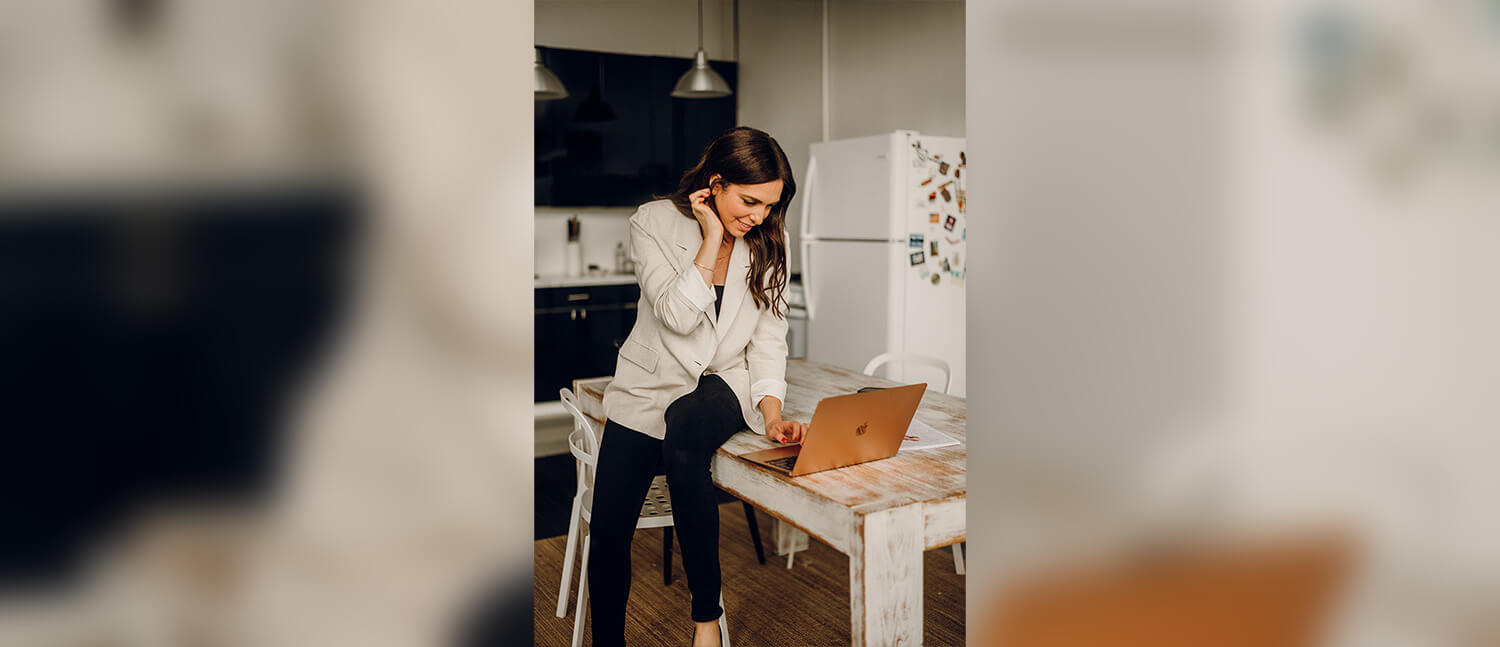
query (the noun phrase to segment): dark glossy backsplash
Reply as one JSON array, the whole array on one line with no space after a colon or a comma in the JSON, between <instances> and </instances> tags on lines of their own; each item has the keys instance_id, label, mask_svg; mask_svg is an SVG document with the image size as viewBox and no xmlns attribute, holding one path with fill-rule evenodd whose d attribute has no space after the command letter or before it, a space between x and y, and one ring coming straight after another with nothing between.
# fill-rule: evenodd
<instances>
[{"instance_id":1,"label":"dark glossy backsplash","mask_svg":"<svg viewBox=\"0 0 1500 647\"><path fill-rule=\"evenodd\" d=\"M540 48L544 64L560 78L570 95L564 99L535 102L535 201L541 206L635 206L672 190L683 172L696 162L704 147L717 135L736 125L736 95L715 99L679 99L669 96L679 77L691 67L691 59ZM737 65L729 62L709 62L734 90L737 86Z\"/></svg>"}]
</instances>

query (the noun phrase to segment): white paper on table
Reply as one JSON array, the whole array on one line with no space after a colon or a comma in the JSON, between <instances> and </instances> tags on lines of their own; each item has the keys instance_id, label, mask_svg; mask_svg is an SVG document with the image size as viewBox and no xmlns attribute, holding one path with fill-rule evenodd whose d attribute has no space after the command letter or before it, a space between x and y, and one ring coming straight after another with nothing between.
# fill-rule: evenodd
<instances>
[{"instance_id":1,"label":"white paper on table","mask_svg":"<svg viewBox=\"0 0 1500 647\"><path fill-rule=\"evenodd\" d=\"M915 436L917 440L905 439L902 443L898 452L938 448L958 444L956 439L929 426L914 417L907 432L907 436Z\"/></svg>"}]
</instances>

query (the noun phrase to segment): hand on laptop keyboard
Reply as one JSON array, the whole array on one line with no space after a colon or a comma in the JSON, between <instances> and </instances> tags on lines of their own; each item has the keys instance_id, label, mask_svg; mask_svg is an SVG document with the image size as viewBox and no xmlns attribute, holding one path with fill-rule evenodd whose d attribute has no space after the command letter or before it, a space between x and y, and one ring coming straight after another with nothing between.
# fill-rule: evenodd
<instances>
[{"instance_id":1,"label":"hand on laptop keyboard","mask_svg":"<svg viewBox=\"0 0 1500 647\"><path fill-rule=\"evenodd\" d=\"M805 436L810 425L792 420L781 420L766 426L765 432L768 438L779 443L791 443L800 442Z\"/></svg>"}]
</instances>

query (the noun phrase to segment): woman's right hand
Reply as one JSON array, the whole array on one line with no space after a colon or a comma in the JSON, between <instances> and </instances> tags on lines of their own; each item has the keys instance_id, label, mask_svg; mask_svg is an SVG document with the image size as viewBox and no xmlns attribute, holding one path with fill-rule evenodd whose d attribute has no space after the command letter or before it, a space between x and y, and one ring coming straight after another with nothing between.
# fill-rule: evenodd
<instances>
[{"instance_id":1,"label":"woman's right hand","mask_svg":"<svg viewBox=\"0 0 1500 647\"><path fill-rule=\"evenodd\" d=\"M769 422L765 427L766 436L771 440L780 443L798 443L802 441L810 425L792 420L778 420Z\"/></svg>"},{"instance_id":2,"label":"woman's right hand","mask_svg":"<svg viewBox=\"0 0 1500 647\"><path fill-rule=\"evenodd\" d=\"M710 188L703 188L690 194L690 200L694 215L699 224L704 236L704 240L718 242L723 236L723 226L717 214L708 206L708 200L712 199L712 193Z\"/></svg>"}]
</instances>

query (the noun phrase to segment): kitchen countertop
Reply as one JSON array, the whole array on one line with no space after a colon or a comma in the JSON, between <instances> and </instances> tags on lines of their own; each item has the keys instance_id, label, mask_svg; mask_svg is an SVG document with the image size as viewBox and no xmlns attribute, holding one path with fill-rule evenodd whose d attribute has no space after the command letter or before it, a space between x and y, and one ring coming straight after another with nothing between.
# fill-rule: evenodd
<instances>
[{"instance_id":1,"label":"kitchen countertop","mask_svg":"<svg viewBox=\"0 0 1500 647\"><path fill-rule=\"evenodd\" d=\"M534 287L538 289L545 288L570 287L633 284L638 280L635 274L628 274L611 273L599 276L568 277L559 275L548 275L534 276Z\"/></svg>"}]
</instances>

